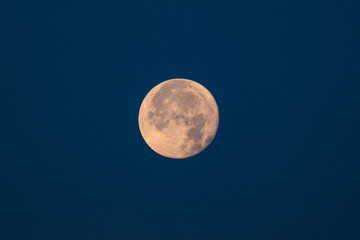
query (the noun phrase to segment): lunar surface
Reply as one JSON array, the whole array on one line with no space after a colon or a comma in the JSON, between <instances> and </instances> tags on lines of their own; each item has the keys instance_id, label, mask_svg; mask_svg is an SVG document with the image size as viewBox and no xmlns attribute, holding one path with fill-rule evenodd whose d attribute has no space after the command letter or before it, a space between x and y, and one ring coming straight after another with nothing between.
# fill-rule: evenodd
<instances>
[{"instance_id":1,"label":"lunar surface","mask_svg":"<svg viewBox=\"0 0 360 240\"><path fill-rule=\"evenodd\" d=\"M193 156L201 152L211 143L215 136L218 128L219 120L219 114L217 104L211 93L203 86L196 82L185 79L172 79L161 83L153 88L146 96L141 105L138 118L140 131L146 143L157 153L166 157L179 159Z\"/></svg>"}]
</instances>

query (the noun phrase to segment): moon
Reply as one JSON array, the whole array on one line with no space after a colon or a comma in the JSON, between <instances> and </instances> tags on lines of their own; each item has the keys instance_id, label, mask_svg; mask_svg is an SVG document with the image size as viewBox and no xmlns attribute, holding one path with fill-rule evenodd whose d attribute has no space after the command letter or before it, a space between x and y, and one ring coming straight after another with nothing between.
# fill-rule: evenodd
<instances>
[{"instance_id":1,"label":"moon","mask_svg":"<svg viewBox=\"0 0 360 240\"><path fill-rule=\"evenodd\" d=\"M161 83L151 89L142 102L139 112L138 121L141 134L143 138L149 147L160 155L170 158L181 159L193 156L204 150L213 140L217 132L219 121L219 113L217 104L211 93L202 85L192 80L176 78L168 80Z\"/></svg>"}]
</instances>

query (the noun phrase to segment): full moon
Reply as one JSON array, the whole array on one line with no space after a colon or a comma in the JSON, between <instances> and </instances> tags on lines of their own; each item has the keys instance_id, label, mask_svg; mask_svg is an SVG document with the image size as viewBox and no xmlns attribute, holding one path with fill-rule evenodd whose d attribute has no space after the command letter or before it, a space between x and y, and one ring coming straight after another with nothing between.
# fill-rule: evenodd
<instances>
[{"instance_id":1,"label":"full moon","mask_svg":"<svg viewBox=\"0 0 360 240\"><path fill-rule=\"evenodd\" d=\"M145 141L152 150L165 157L179 159L191 157L201 152L211 143L215 136L218 128L219 120L219 114L218 107L214 98L210 92L202 85L194 81L186 79L172 79L163 82L151 89L142 102L139 113L138 120L140 131Z\"/></svg>"}]
</instances>

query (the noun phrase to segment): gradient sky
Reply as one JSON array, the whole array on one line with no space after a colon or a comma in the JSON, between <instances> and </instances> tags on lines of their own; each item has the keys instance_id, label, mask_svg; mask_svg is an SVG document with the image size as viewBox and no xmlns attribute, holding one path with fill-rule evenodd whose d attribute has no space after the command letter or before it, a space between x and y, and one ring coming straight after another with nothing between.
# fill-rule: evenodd
<instances>
[{"instance_id":1,"label":"gradient sky","mask_svg":"<svg viewBox=\"0 0 360 240\"><path fill-rule=\"evenodd\" d=\"M77 1L1 1L0 7L0 240L89 240L96 239L145 240L280 239L359 239L360 193L360 30L359 3L355 1L288 1L282 0L234 1ZM140 104L149 90L159 83L172 78L187 78L201 83L213 94L219 106L220 122L218 133L211 145L201 154L185 160L168 159L154 153L142 139L137 120Z\"/></svg>"}]
</instances>

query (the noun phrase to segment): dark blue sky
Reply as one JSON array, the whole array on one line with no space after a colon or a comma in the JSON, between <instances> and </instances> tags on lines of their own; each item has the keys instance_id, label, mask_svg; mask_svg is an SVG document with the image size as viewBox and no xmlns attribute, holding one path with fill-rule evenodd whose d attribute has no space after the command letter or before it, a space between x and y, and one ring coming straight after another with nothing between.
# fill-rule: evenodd
<instances>
[{"instance_id":1,"label":"dark blue sky","mask_svg":"<svg viewBox=\"0 0 360 240\"><path fill-rule=\"evenodd\" d=\"M263 1L183 1L2 1L0 5L0 239L68 240L115 239L127 240L256 239L359 239L360 193L360 30L359 3L355 1ZM219 106L220 122L218 133L211 145L201 154L186 160L167 159L153 152L142 139L137 121L139 107L147 92L157 84L172 78L189 78L202 84L212 92Z\"/></svg>"}]
</instances>

